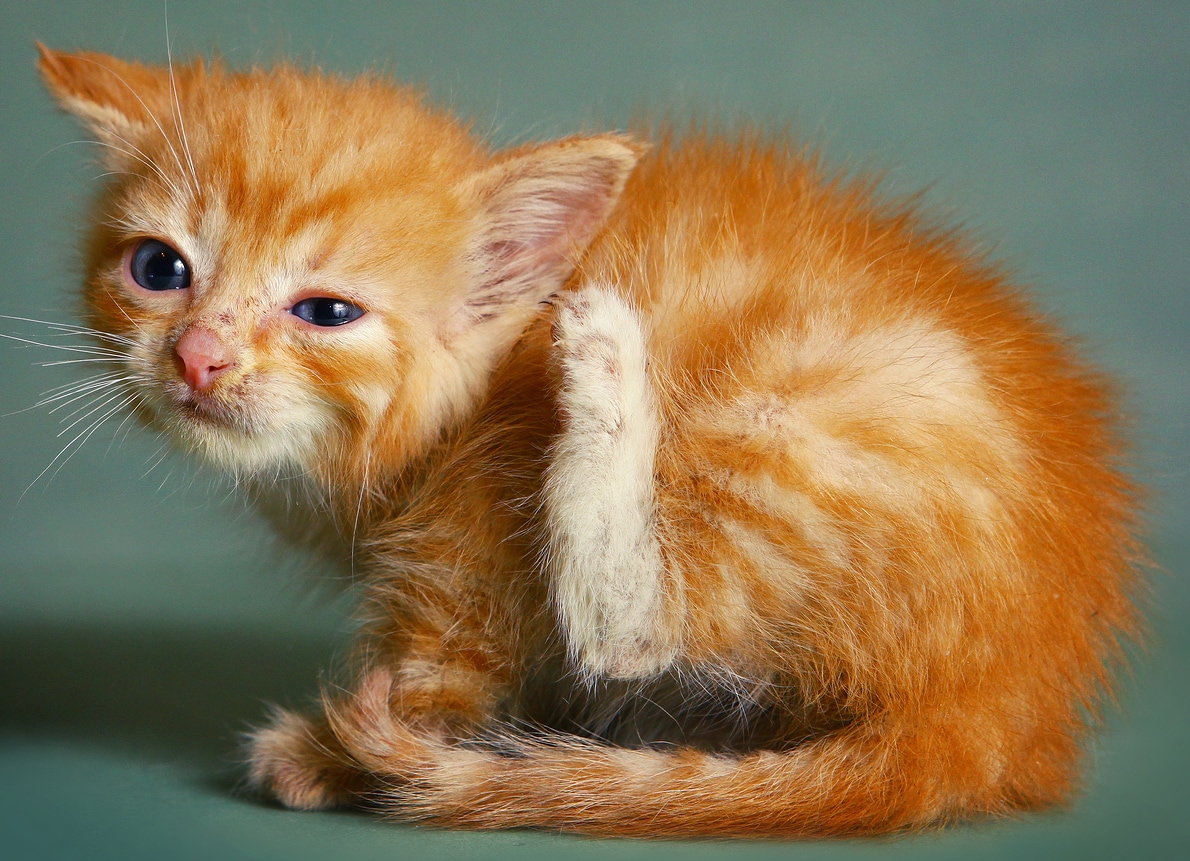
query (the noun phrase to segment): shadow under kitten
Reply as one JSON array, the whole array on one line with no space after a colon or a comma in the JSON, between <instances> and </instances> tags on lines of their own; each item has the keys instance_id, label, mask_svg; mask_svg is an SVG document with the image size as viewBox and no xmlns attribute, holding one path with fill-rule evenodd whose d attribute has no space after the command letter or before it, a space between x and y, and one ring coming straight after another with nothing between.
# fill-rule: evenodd
<instances>
[{"instance_id":1,"label":"shadow under kitten","mask_svg":"<svg viewBox=\"0 0 1190 861\"><path fill-rule=\"evenodd\" d=\"M175 627L114 622L29 620L5 623L0 630L0 736L46 736L87 743L151 759L166 758L207 769L229 770L236 758L237 736L261 716L267 702L304 702L313 694L312 679L340 644L326 634L266 631L215 627Z\"/></svg>"}]
</instances>

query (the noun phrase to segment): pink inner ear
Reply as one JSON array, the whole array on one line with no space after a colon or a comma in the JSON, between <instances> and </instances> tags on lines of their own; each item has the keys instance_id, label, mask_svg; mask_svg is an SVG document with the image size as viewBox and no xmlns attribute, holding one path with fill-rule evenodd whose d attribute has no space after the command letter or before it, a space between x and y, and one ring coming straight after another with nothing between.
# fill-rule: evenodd
<instances>
[{"instance_id":1,"label":"pink inner ear","mask_svg":"<svg viewBox=\"0 0 1190 861\"><path fill-rule=\"evenodd\" d=\"M617 159L605 153L590 154L565 150L558 152L547 150L539 157L530 156L505 174L489 201L490 220L477 256L482 268L480 281L465 303L481 320L495 315L501 308L519 301L535 302L559 288L613 206L625 178L636 156L625 146Z\"/></svg>"}]
</instances>

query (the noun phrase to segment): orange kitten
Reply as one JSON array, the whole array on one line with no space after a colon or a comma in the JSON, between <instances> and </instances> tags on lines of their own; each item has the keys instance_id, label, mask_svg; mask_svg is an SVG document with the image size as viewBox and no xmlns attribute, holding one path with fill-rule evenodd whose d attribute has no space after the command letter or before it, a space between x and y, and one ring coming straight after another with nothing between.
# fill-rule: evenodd
<instances>
[{"instance_id":1,"label":"orange kitten","mask_svg":"<svg viewBox=\"0 0 1190 861\"><path fill-rule=\"evenodd\" d=\"M609 134L492 152L455 119L378 76L349 81L287 67L236 74L198 62L171 72L96 54L42 50L41 70L52 93L96 134L112 176L90 246L86 292L94 326L121 339L139 411L183 447L262 484L280 471L298 471L367 576L355 674L308 716L279 712L250 742L252 782L292 808L362 805L402 817L477 828L539 826L601 834L821 835L886 832L1051 805L1071 796L1086 734L1126 639L1137 633L1133 490L1119 469L1112 399L1051 326L954 236L930 232L912 212L879 204L864 187L840 182L780 142L689 136L646 144Z\"/></svg>"}]
</instances>

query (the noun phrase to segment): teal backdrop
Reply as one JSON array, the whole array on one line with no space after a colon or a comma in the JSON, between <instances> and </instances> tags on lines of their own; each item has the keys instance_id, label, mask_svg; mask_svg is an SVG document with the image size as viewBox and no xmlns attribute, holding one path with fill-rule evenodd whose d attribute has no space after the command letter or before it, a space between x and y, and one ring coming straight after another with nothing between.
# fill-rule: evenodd
<instances>
[{"instance_id":1,"label":"teal backdrop","mask_svg":"<svg viewBox=\"0 0 1190 861\"><path fill-rule=\"evenodd\" d=\"M387 823L350 813L298 814L261 804L237 792L236 738L272 701L300 705L349 636L349 602L318 582L336 576L278 546L224 483L163 452L152 435L110 422L69 459L57 455L73 434L48 408L29 409L42 391L82 375L77 366L39 366L60 357L48 350L0 342L0 518L0 857L16 859L595 858L1190 858L1190 614L1187 455L1190 234L1190 3L1123 3L459 2L175 2L167 4L174 57L218 52L232 65L268 64L282 56L345 73L380 68L423 87L501 144L624 124L641 111L788 128L821 146L836 165L882 169L890 192L928 188L928 204L969 227L1124 384L1137 447L1136 470L1151 487L1154 632L1090 756L1086 790L1071 810L893 840L774 843L596 841L531 832L468 835ZM0 0L0 314L54 321L77 321L78 235L100 172L79 128L53 108L34 73L34 39L65 49L90 48L155 62L166 59L166 4L157 0L82 3ZM2 333L48 335L36 325L0 319Z\"/></svg>"}]
</instances>

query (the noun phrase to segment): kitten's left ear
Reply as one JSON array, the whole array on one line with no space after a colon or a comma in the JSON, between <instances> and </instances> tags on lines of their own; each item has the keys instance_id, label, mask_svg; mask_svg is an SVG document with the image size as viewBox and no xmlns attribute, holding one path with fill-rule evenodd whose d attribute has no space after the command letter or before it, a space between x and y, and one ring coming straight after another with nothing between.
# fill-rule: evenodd
<instances>
[{"instance_id":1,"label":"kitten's left ear","mask_svg":"<svg viewBox=\"0 0 1190 861\"><path fill-rule=\"evenodd\" d=\"M571 274L578 259L611 212L644 148L624 136L607 135L585 138L572 138L512 152L475 178L484 216L473 254L478 269L477 278L465 300L463 327L504 315L507 310L531 308L559 288Z\"/></svg>"},{"instance_id":2,"label":"kitten's left ear","mask_svg":"<svg viewBox=\"0 0 1190 861\"><path fill-rule=\"evenodd\" d=\"M71 54L55 52L40 43L36 43L40 55L38 66L47 87L62 107L80 119L104 139L125 139L157 123L153 115L168 111L169 73L162 69L123 61L108 55L91 52Z\"/></svg>"}]
</instances>

